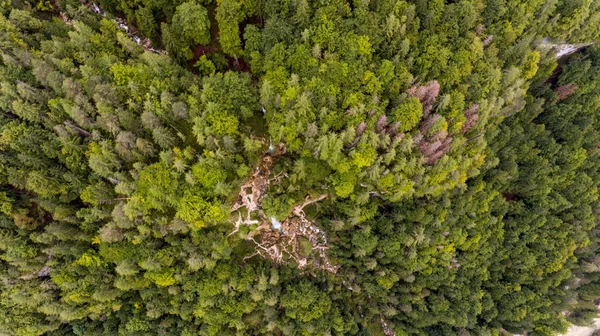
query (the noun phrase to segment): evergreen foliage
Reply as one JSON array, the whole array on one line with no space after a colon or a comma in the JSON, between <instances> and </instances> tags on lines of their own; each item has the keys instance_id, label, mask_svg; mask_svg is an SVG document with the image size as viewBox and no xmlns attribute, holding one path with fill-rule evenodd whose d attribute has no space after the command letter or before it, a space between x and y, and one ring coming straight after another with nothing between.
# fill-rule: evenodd
<instances>
[{"instance_id":1,"label":"evergreen foliage","mask_svg":"<svg viewBox=\"0 0 600 336\"><path fill-rule=\"evenodd\" d=\"M569 324L586 325L597 316L600 294L599 217L600 211L600 47L596 43L557 61L547 41L599 43L600 1L464 0L457 1L391 0L286 0L98 1L107 15L98 15L77 1L13 1L0 4L0 335L498 335L505 333L552 335L565 331ZM121 17L167 55L131 39L112 17Z\"/></svg>"}]
</instances>

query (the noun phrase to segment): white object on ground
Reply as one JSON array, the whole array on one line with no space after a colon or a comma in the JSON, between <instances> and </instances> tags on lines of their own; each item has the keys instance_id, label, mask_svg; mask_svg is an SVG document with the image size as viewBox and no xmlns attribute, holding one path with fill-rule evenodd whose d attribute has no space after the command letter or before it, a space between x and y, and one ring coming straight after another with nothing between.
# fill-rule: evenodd
<instances>
[{"instance_id":1,"label":"white object on ground","mask_svg":"<svg viewBox=\"0 0 600 336\"><path fill-rule=\"evenodd\" d=\"M282 223L279 221L274 217L274 216L270 217L270 218L272 225L271 224L272 229L281 231L282 229Z\"/></svg>"}]
</instances>

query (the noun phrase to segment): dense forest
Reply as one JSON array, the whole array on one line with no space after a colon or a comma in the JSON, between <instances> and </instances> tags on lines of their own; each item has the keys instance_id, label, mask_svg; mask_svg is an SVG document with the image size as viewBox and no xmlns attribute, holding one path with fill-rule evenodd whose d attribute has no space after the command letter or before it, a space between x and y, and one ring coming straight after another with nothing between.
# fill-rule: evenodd
<instances>
[{"instance_id":1,"label":"dense forest","mask_svg":"<svg viewBox=\"0 0 600 336\"><path fill-rule=\"evenodd\" d=\"M600 0L133 0L4 0L0 2L0 335L388 335L557 335L572 325L587 325L599 314L600 284ZM556 45L573 44L574 53L558 58Z\"/></svg>"}]
</instances>

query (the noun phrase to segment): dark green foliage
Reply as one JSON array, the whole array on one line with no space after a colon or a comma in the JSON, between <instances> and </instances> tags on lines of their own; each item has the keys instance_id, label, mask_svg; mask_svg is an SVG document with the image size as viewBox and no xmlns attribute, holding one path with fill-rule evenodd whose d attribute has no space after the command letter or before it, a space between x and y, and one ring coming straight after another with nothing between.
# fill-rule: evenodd
<instances>
[{"instance_id":1,"label":"dark green foliage","mask_svg":"<svg viewBox=\"0 0 600 336\"><path fill-rule=\"evenodd\" d=\"M568 324L587 325L596 317L600 286L598 217L600 177L600 48L594 45L557 62L541 38L573 42L597 42L600 9L595 1L402 1L270 1L248 0L191 1L101 1L107 19L74 1L28 3L16 1L0 5L0 335L34 335L497 335L501 332L548 336L565 331ZM143 50L109 16L121 16L170 55ZM239 207L259 190L254 212ZM286 238L296 224L298 255ZM193 65L201 76L190 73Z\"/></svg>"}]
</instances>

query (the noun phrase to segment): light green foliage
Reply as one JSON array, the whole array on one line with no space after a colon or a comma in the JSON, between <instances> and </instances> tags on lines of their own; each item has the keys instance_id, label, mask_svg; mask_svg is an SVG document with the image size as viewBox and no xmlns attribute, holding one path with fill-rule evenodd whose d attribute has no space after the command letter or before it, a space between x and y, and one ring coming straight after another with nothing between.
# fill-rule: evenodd
<instances>
[{"instance_id":1,"label":"light green foliage","mask_svg":"<svg viewBox=\"0 0 600 336\"><path fill-rule=\"evenodd\" d=\"M196 227L201 228L205 226L207 222L210 223L217 223L222 222L227 219L227 215L221 208L219 204L213 204L207 201L200 196L195 195L190 192L186 192L180 200L179 199L178 210L176 216L181 219L190 223Z\"/></svg>"},{"instance_id":2,"label":"light green foliage","mask_svg":"<svg viewBox=\"0 0 600 336\"><path fill-rule=\"evenodd\" d=\"M154 209L159 210L164 212L168 206L172 206L176 204L175 198L178 186L177 180L174 174L161 163L155 163L144 168L139 174L136 185L136 192L134 197L138 198L145 212Z\"/></svg>"},{"instance_id":3,"label":"light green foliage","mask_svg":"<svg viewBox=\"0 0 600 336\"><path fill-rule=\"evenodd\" d=\"M206 120L209 124L216 134L223 135L234 135L238 133L238 119L233 116L226 113L218 104L210 103L207 107L206 116Z\"/></svg>"},{"instance_id":4,"label":"light green foliage","mask_svg":"<svg viewBox=\"0 0 600 336\"><path fill-rule=\"evenodd\" d=\"M216 72L216 68L213 62L208 59L204 54L194 65L202 75L211 75L215 73Z\"/></svg>"},{"instance_id":5,"label":"light green foliage","mask_svg":"<svg viewBox=\"0 0 600 336\"><path fill-rule=\"evenodd\" d=\"M224 53L234 56L241 55L242 53L239 27L238 26L241 21L246 17L246 13L244 12L241 0L221 0L216 10L216 19L218 23L219 31L219 41Z\"/></svg>"},{"instance_id":6,"label":"light green foliage","mask_svg":"<svg viewBox=\"0 0 600 336\"><path fill-rule=\"evenodd\" d=\"M400 130L405 131L409 131L413 129L418 123L421 119L423 114L423 108L418 98L414 97L409 97L396 107L393 112L394 121L400 122Z\"/></svg>"},{"instance_id":7,"label":"light green foliage","mask_svg":"<svg viewBox=\"0 0 600 336\"><path fill-rule=\"evenodd\" d=\"M282 305L285 309L286 315L292 318L296 318L303 322L308 322L322 316L324 314L328 313L331 308L331 301L326 295L309 282L303 281L296 285L289 285L282 297Z\"/></svg>"},{"instance_id":8,"label":"light green foliage","mask_svg":"<svg viewBox=\"0 0 600 336\"><path fill-rule=\"evenodd\" d=\"M532 52L528 54L526 60L525 58L525 62L523 70L523 76L525 79L529 79L533 77L537 73L539 60L540 60L540 53L537 51L532 51Z\"/></svg>"},{"instance_id":9,"label":"light green foliage","mask_svg":"<svg viewBox=\"0 0 600 336\"><path fill-rule=\"evenodd\" d=\"M165 287L173 285L175 283L174 274L174 269L163 269L165 270L147 271L144 275L145 277L153 281L157 285L161 287Z\"/></svg>"},{"instance_id":10,"label":"light green foliage","mask_svg":"<svg viewBox=\"0 0 600 336\"><path fill-rule=\"evenodd\" d=\"M172 30L182 38L187 45L194 45L198 44L205 45L210 42L210 22L206 8L193 2L186 2L176 7L172 20Z\"/></svg>"},{"instance_id":11,"label":"light green foliage","mask_svg":"<svg viewBox=\"0 0 600 336\"><path fill-rule=\"evenodd\" d=\"M98 0L105 17L76 1L45 1L0 3L0 335L384 335L497 335L501 329L514 334L551 335L565 332L569 322L584 326L597 317L600 286L598 219L600 178L600 52L598 47L600 8L597 1L410 0L346 1L287 0L145 1ZM547 41L594 42L591 46L557 62L538 42L547 37ZM112 15L125 19L130 31L119 28ZM285 223L281 230L271 230L271 217ZM238 204L250 202L259 209L251 213Z\"/></svg>"}]
</instances>

